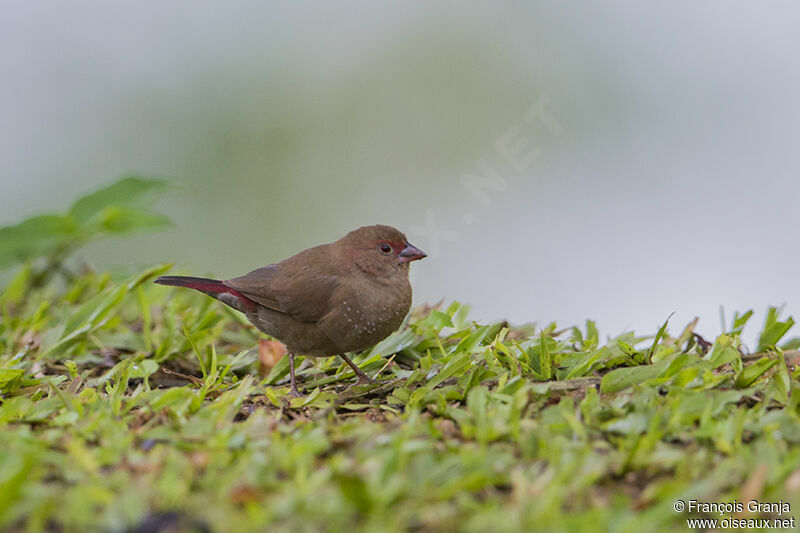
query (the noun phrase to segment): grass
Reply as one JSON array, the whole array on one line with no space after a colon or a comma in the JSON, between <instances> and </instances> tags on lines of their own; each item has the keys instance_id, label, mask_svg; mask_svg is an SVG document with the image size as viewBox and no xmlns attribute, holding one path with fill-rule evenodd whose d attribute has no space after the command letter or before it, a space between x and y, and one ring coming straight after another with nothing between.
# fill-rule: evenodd
<instances>
[{"instance_id":1,"label":"grass","mask_svg":"<svg viewBox=\"0 0 800 533\"><path fill-rule=\"evenodd\" d=\"M742 353L740 337L752 313L735 315L729 330L712 342L697 334L693 323L672 336L667 324L655 326L656 335L624 334L602 343L594 324L560 330L553 324L541 328L473 323L462 304L416 310L406 327L355 360L368 374L380 373L381 385L353 387L352 372L337 358L300 360L298 376L309 392L305 398L288 400L286 358L273 365L259 362L259 334L235 312L201 294L155 286L150 281L169 267L158 266L124 280L89 270L63 284L54 279L36 287L31 268L22 268L0 297L0 529L11 531L156 531L168 525L174 531L559 531L566 530L687 531L687 516L726 517L718 514L676 513L675 500L711 502L783 501L800 509L800 397L797 339L783 340L794 323L770 309L755 354Z\"/></svg>"}]
</instances>

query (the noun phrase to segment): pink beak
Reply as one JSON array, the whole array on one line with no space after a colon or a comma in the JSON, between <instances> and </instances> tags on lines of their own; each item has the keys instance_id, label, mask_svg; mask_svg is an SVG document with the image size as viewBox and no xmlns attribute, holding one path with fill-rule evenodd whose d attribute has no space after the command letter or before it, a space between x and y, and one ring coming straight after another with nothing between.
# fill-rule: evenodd
<instances>
[{"instance_id":1,"label":"pink beak","mask_svg":"<svg viewBox=\"0 0 800 533\"><path fill-rule=\"evenodd\" d=\"M428 255L416 247L410 244L406 243L405 248L399 252L398 256L400 259L400 263L405 263L425 258Z\"/></svg>"}]
</instances>

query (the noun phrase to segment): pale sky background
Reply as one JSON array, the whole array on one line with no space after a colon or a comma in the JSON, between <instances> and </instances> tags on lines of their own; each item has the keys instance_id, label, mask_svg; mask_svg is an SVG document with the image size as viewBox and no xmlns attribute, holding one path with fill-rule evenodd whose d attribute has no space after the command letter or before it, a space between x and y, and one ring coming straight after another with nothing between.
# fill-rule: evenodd
<instances>
[{"instance_id":1,"label":"pale sky background","mask_svg":"<svg viewBox=\"0 0 800 533\"><path fill-rule=\"evenodd\" d=\"M800 313L797 240L800 157L797 132L800 121L800 8L794 3L705 2L701 3L611 2L601 6L438 3L159 2L146 0L122 6L99 2L7 2L0 23L0 177L0 224L13 223L30 214L66 207L74 197L129 171L172 177L187 185L158 204L177 222L175 231L93 246L81 255L102 267L172 261L185 271L231 277L339 236L360 225L386 222L403 230L431 257L415 265L415 301L459 300L473 305L475 319L574 325L592 317L608 335L631 329L652 334L673 311L673 333L698 314L701 332L712 336L719 331L719 312L756 308L758 327L767 304L785 305L788 313ZM505 190L486 190L486 205L462 185L462 176L477 174L481 159L492 167ZM523 140L539 157L515 170L498 147ZM531 104L544 102L560 130L524 117Z\"/></svg>"}]
</instances>

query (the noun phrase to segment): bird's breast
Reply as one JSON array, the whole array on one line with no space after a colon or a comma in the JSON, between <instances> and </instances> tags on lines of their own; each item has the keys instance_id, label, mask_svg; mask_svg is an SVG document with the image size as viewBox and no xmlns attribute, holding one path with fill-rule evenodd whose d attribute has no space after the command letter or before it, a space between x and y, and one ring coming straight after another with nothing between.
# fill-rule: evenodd
<instances>
[{"instance_id":1,"label":"bird's breast","mask_svg":"<svg viewBox=\"0 0 800 533\"><path fill-rule=\"evenodd\" d=\"M324 319L324 326L332 340L342 347L342 351L356 351L372 346L396 330L402 323L410 308L411 302L411 289L406 279L404 283L380 284L366 279L366 282L353 283L340 293L339 301L330 315Z\"/></svg>"}]
</instances>

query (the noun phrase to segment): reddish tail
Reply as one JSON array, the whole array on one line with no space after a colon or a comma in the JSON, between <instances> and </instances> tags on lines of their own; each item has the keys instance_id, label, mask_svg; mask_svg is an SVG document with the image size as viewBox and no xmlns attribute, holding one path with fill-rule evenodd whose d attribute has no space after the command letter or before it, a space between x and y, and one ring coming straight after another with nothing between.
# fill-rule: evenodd
<instances>
[{"instance_id":1,"label":"reddish tail","mask_svg":"<svg viewBox=\"0 0 800 533\"><path fill-rule=\"evenodd\" d=\"M183 276L162 276L153 281L155 283L170 286L186 287L197 290L215 298L236 309L243 312L256 310L257 304L238 291L225 285L222 281L213 279Z\"/></svg>"}]
</instances>

